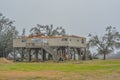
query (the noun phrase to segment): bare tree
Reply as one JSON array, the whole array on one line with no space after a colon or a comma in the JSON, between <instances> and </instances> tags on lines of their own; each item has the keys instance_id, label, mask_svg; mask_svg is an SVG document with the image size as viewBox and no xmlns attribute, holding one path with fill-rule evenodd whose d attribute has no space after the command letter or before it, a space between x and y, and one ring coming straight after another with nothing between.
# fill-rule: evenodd
<instances>
[{"instance_id":1,"label":"bare tree","mask_svg":"<svg viewBox=\"0 0 120 80\"><path fill-rule=\"evenodd\" d=\"M42 34L41 29L42 27L43 29L43 26L38 24L36 24L38 25L30 29L30 33L33 34Z\"/></svg>"},{"instance_id":2,"label":"bare tree","mask_svg":"<svg viewBox=\"0 0 120 80\"><path fill-rule=\"evenodd\" d=\"M113 27L110 26L106 28L106 32L103 37L102 35L102 38L99 38L98 35L90 35L90 39L89 42L90 46L94 46L98 48L97 49L98 53L103 55L103 59L105 60L106 59L106 55L109 54L114 51L114 49L120 48L120 36L119 31L118 33L115 27Z\"/></svg>"}]
</instances>

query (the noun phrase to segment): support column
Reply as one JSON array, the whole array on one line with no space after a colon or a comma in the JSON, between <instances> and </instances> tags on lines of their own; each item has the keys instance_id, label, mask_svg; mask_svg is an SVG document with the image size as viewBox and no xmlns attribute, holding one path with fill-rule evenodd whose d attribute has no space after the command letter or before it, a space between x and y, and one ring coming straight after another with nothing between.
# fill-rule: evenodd
<instances>
[{"instance_id":1,"label":"support column","mask_svg":"<svg viewBox=\"0 0 120 80\"><path fill-rule=\"evenodd\" d=\"M31 62L31 49L29 49L29 62Z\"/></svg>"},{"instance_id":2,"label":"support column","mask_svg":"<svg viewBox=\"0 0 120 80\"><path fill-rule=\"evenodd\" d=\"M78 53L78 60L82 59L81 58L81 49L79 48L77 49Z\"/></svg>"},{"instance_id":3,"label":"support column","mask_svg":"<svg viewBox=\"0 0 120 80\"><path fill-rule=\"evenodd\" d=\"M14 58L14 63L16 61L15 50L15 48L13 48L13 50L14 56L13 54Z\"/></svg>"},{"instance_id":4,"label":"support column","mask_svg":"<svg viewBox=\"0 0 120 80\"><path fill-rule=\"evenodd\" d=\"M21 61L23 61L24 55L24 48L22 48L21 59Z\"/></svg>"},{"instance_id":5,"label":"support column","mask_svg":"<svg viewBox=\"0 0 120 80\"><path fill-rule=\"evenodd\" d=\"M87 58L87 50L88 49L84 48L85 50L85 54L84 52L85 56L85 61Z\"/></svg>"},{"instance_id":6,"label":"support column","mask_svg":"<svg viewBox=\"0 0 120 80\"><path fill-rule=\"evenodd\" d=\"M41 61L45 61L43 59L43 49L41 47L40 51L41 49L40 53L41 51Z\"/></svg>"},{"instance_id":7,"label":"support column","mask_svg":"<svg viewBox=\"0 0 120 80\"><path fill-rule=\"evenodd\" d=\"M46 53L44 49L43 50L43 61L47 60L46 59Z\"/></svg>"},{"instance_id":8,"label":"support column","mask_svg":"<svg viewBox=\"0 0 120 80\"><path fill-rule=\"evenodd\" d=\"M76 60L76 55L75 57L76 52L76 48L73 49L74 53L74 60Z\"/></svg>"},{"instance_id":9,"label":"support column","mask_svg":"<svg viewBox=\"0 0 120 80\"><path fill-rule=\"evenodd\" d=\"M38 49L35 50L36 56L36 60L38 63Z\"/></svg>"},{"instance_id":10,"label":"support column","mask_svg":"<svg viewBox=\"0 0 120 80\"><path fill-rule=\"evenodd\" d=\"M84 48L83 60L86 60L86 48Z\"/></svg>"},{"instance_id":11,"label":"support column","mask_svg":"<svg viewBox=\"0 0 120 80\"><path fill-rule=\"evenodd\" d=\"M71 57L70 52L70 47L68 45L67 49L68 59L69 61Z\"/></svg>"}]
</instances>

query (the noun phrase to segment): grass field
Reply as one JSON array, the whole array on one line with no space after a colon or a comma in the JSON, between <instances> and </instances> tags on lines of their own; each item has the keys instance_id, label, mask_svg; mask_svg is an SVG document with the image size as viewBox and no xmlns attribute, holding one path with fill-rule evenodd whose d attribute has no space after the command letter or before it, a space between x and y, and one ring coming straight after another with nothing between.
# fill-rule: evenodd
<instances>
[{"instance_id":1,"label":"grass field","mask_svg":"<svg viewBox=\"0 0 120 80\"><path fill-rule=\"evenodd\" d=\"M0 80L120 80L120 60L105 60L107 61L99 60L93 60L91 61L74 61L57 63L51 62L28 63L22 63L24 62L16 63L0 63Z\"/></svg>"}]
</instances>

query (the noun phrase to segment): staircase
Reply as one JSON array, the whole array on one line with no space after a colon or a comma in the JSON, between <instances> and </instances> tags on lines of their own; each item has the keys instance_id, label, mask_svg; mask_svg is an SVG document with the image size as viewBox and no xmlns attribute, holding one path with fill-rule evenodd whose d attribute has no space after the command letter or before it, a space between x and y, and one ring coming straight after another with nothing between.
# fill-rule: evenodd
<instances>
[{"instance_id":1,"label":"staircase","mask_svg":"<svg viewBox=\"0 0 120 80\"><path fill-rule=\"evenodd\" d=\"M41 47L43 48L43 49L53 56L53 60L55 61L59 61L59 56L57 56L57 52L52 49L52 48L47 45L45 45Z\"/></svg>"}]
</instances>

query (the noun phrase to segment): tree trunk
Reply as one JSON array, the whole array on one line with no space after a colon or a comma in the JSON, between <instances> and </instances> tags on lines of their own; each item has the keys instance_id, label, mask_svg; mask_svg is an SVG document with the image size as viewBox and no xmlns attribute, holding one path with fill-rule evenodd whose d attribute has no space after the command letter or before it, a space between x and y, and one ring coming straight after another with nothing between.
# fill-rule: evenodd
<instances>
[{"instance_id":1,"label":"tree trunk","mask_svg":"<svg viewBox=\"0 0 120 80\"><path fill-rule=\"evenodd\" d=\"M106 60L106 53L104 53L103 61L104 60Z\"/></svg>"},{"instance_id":2,"label":"tree trunk","mask_svg":"<svg viewBox=\"0 0 120 80\"><path fill-rule=\"evenodd\" d=\"M3 57L5 57L5 51L4 46L2 50Z\"/></svg>"}]
</instances>

